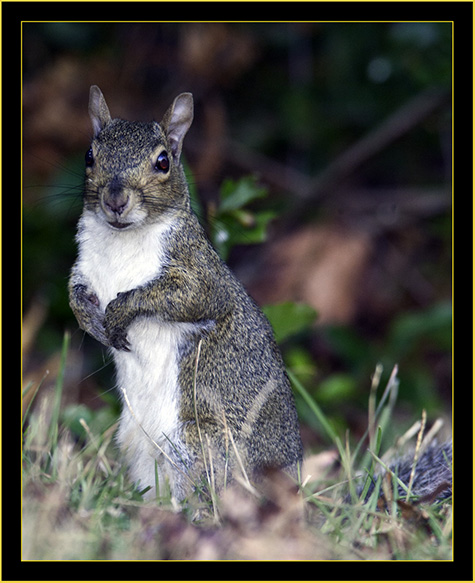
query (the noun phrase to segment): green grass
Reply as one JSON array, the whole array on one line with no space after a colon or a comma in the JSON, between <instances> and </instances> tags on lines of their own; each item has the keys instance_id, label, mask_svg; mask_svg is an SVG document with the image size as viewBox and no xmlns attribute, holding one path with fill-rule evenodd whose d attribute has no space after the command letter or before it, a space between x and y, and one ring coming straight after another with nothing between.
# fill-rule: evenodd
<instances>
[{"instance_id":1,"label":"green grass","mask_svg":"<svg viewBox=\"0 0 475 583\"><path fill-rule=\"evenodd\" d=\"M179 505L168 497L145 503L136 487L128 481L113 441L116 425L103 427L85 419L83 406L77 406L80 433L63 413L61 406L69 340L66 335L63 345L60 370L53 391L43 390L43 386L26 388L36 394L25 413L23 443L23 560L39 560L263 559L276 560L342 559L451 560L452 517L450 504L417 505L409 500L397 500L394 476L380 477L369 501L363 502L370 479L362 475L363 493L358 493L355 482L356 468L367 468L369 477L377 467L383 435L391 423L397 394L397 375L393 373L378 403L376 398L380 371L375 373L369 399L367 435L353 447L349 435L342 439L322 411L295 377L291 376L294 385L334 447L316 456L308 456L297 485L278 473L269 475L255 491L238 484L230 486L210 503L197 499ZM305 472L314 458L326 457L331 458L310 476ZM372 454L364 450L368 437ZM343 497L349 491L351 502Z\"/></svg>"}]
</instances>

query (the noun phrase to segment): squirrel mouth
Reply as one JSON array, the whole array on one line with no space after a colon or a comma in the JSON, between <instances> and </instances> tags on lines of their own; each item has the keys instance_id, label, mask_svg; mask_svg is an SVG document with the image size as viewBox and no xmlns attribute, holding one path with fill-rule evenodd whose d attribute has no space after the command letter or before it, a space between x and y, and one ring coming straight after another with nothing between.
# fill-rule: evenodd
<instances>
[{"instance_id":1,"label":"squirrel mouth","mask_svg":"<svg viewBox=\"0 0 475 583\"><path fill-rule=\"evenodd\" d=\"M109 221L108 224L112 227L118 229L124 229L130 226L133 223L126 223L128 222L121 223L117 221Z\"/></svg>"}]
</instances>

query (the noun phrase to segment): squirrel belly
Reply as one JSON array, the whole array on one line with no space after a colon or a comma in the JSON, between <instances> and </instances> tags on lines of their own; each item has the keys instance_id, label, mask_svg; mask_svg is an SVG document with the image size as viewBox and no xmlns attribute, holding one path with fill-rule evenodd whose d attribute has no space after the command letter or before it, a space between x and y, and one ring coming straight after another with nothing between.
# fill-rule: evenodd
<instances>
[{"instance_id":1,"label":"squirrel belly","mask_svg":"<svg viewBox=\"0 0 475 583\"><path fill-rule=\"evenodd\" d=\"M128 465L131 478L142 487L152 486L151 495L155 491L156 475L158 479L159 494L164 494L163 486L168 480L172 493L179 499L184 498L186 491L186 484L182 484L182 474L175 469L182 467L184 473L192 461L182 437L182 424L179 412L180 399L179 372L179 356L181 348L196 325L191 324L155 322L148 318L137 318L130 327L128 333L131 346L130 352L113 350L116 369L117 386L124 402L116 438L118 444Z\"/></svg>"}]
</instances>

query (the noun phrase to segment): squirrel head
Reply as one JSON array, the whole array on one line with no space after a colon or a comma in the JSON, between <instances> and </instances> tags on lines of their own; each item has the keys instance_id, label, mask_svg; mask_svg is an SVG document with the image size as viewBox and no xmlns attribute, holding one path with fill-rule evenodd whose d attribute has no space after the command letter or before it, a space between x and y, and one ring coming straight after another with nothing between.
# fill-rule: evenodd
<instances>
[{"instance_id":1,"label":"squirrel head","mask_svg":"<svg viewBox=\"0 0 475 583\"><path fill-rule=\"evenodd\" d=\"M177 211L189 208L189 196L186 180L180 161L183 140L193 120L193 99L191 93L181 93L174 101L160 122L133 122L112 118L101 90L96 85L90 88L89 112L94 132L91 146L86 156L85 208L94 212L113 229L122 230L154 222Z\"/></svg>"}]
</instances>

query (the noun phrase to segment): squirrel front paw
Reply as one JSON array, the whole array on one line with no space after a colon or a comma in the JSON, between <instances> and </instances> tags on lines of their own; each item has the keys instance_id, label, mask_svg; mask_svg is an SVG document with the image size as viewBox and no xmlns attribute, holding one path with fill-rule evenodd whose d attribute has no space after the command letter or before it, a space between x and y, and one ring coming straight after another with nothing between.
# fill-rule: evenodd
<instances>
[{"instance_id":1,"label":"squirrel front paw","mask_svg":"<svg viewBox=\"0 0 475 583\"><path fill-rule=\"evenodd\" d=\"M130 352L130 344L127 338L127 329L133 318L133 316L126 317L128 313L125 305L127 297L127 292L119 293L116 298L109 303L105 310L104 327L111 346L118 350Z\"/></svg>"},{"instance_id":2,"label":"squirrel front paw","mask_svg":"<svg viewBox=\"0 0 475 583\"><path fill-rule=\"evenodd\" d=\"M109 334L109 339L110 345L120 351L130 352L130 344L127 338L127 333L119 328L114 328Z\"/></svg>"},{"instance_id":3,"label":"squirrel front paw","mask_svg":"<svg viewBox=\"0 0 475 583\"><path fill-rule=\"evenodd\" d=\"M81 328L94 338L106 346L110 345L104 326L104 313L101 309L99 300L96 294L90 291L86 285L80 284L76 284L72 289L70 304L73 311Z\"/></svg>"}]
</instances>

